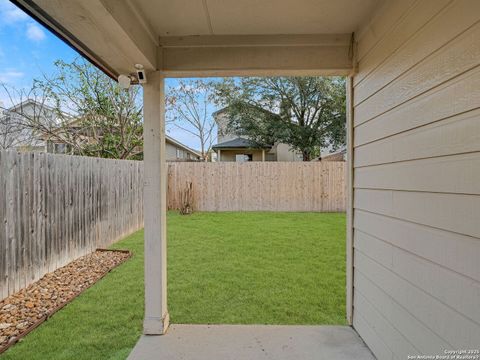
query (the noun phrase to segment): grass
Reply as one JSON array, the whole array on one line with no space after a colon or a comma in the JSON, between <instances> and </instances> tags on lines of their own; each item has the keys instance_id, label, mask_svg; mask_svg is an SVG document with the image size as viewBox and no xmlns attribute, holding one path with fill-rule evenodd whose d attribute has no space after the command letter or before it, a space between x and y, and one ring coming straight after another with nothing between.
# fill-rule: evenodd
<instances>
[{"instance_id":1,"label":"grass","mask_svg":"<svg viewBox=\"0 0 480 360\"><path fill-rule=\"evenodd\" d=\"M168 219L168 298L171 323L289 324L345 324L345 216L341 214L295 213L197 213L188 217L170 213ZM133 250L134 257L114 270L3 355L2 359L125 359L141 334L143 315L143 231L139 231L111 247Z\"/></svg>"}]
</instances>

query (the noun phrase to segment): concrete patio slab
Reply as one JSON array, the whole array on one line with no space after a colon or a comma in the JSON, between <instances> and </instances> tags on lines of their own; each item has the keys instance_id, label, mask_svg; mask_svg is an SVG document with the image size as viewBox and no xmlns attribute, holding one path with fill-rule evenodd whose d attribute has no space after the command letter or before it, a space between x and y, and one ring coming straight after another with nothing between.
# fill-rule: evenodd
<instances>
[{"instance_id":1,"label":"concrete patio slab","mask_svg":"<svg viewBox=\"0 0 480 360\"><path fill-rule=\"evenodd\" d=\"M346 360L354 359L359 360L371 360L375 358L354 330L347 326L286 326L264 325L172 325L165 336L142 336L131 353L128 359L133 360L165 359L172 360L236 360L243 359L254 360L258 359L293 360L325 359Z\"/></svg>"}]
</instances>

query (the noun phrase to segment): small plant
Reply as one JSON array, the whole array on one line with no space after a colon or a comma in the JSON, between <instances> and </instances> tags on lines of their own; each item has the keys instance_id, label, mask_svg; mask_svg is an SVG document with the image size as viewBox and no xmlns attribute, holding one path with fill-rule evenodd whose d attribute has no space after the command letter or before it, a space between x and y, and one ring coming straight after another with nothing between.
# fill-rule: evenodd
<instances>
[{"instance_id":1,"label":"small plant","mask_svg":"<svg viewBox=\"0 0 480 360\"><path fill-rule=\"evenodd\" d=\"M185 188L180 192L181 198L180 214L184 215L188 215L193 213L193 186L192 182L187 182Z\"/></svg>"}]
</instances>

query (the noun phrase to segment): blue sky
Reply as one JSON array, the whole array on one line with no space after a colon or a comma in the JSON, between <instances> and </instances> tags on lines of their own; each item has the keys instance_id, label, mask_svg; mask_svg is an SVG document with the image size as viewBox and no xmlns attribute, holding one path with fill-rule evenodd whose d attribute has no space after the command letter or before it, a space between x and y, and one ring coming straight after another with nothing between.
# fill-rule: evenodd
<instances>
[{"instance_id":1,"label":"blue sky","mask_svg":"<svg viewBox=\"0 0 480 360\"><path fill-rule=\"evenodd\" d=\"M41 25L34 20L7 0L0 0L0 82L18 89L31 87L33 79L41 78L43 74L51 74L54 70L54 60L61 59L69 63L79 56L75 51ZM167 130L169 135L181 142L198 150L199 146L197 139L192 135L170 125ZM5 94L0 92L0 105L10 106L11 102ZM175 86L176 79L167 79L167 86ZM216 110L212 107L212 112Z\"/></svg>"},{"instance_id":2,"label":"blue sky","mask_svg":"<svg viewBox=\"0 0 480 360\"><path fill-rule=\"evenodd\" d=\"M31 86L33 78L38 77L53 70L53 62L59 58L69 61L74 59L77 55L74 51L19 9L6 0L0 0L0 82L19 88ZM0 98L0 101L6 101L6 98Z\"/></svg>"}]
</instances>

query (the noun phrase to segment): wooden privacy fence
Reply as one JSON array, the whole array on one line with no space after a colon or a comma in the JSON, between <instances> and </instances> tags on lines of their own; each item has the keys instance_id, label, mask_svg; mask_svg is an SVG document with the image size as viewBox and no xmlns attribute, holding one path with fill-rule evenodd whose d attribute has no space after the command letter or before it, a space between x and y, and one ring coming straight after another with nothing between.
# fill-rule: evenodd
<instances>
[{"instance_id":1,"label":"wooden privacy fence","mask_svg":"<svg viewBox=\"0 0 480 360\"><path fill-rule=\"evenodd\" d=\"M221 163L170 163L168 167L168 208L177 210L181 204L181 194L190 181L193 185L193 209L199 211L306 211L339 212L345 211L346 207L345 178L346 162L248 162L244 163L225 162Z\"/></svg>"},{"instance_id":2,"label":"wooden privacy fence","mask_svg":"<svg viewBox=\"0 0 480 360\"><path fill-rule=\"evenodd\" d=\"M117 240L143 226L143 162L104 159L37 153L0 152L0 299L30 284L45 274L99 247L105 247Z\"/></svg>"}]
</instances>

